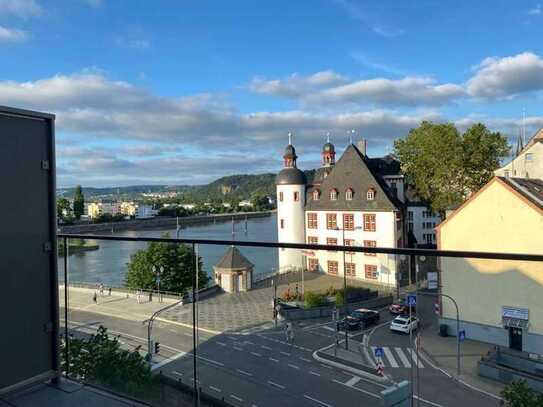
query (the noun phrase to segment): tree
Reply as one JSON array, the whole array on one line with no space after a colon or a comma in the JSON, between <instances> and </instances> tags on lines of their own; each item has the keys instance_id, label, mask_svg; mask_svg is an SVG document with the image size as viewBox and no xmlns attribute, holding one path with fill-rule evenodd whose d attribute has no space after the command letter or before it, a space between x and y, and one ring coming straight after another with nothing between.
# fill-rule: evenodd
<instances>
[{"instance_id":1,"label":"tree","mask_svg":"<svg viewBox=\"0 0 543 407\"><path fill-rule=\"evenodd\" d=\"M100 384L131 394L146 393L154 383L149 366L139 352L140 346L133 350L127 350L121 349L120 344L117 338L110 338L105 327L100 326L95 334L90 335L87 339L69 338L69 355L70 359L69 376L78 380ZM64 339L61 343L61 368L66 371L66 343Z\"/></svg>"},{"instance_id":2,"label":"tree","mask_svg":"<svg viewBox=\"0 0 543 407\"><path fill-rule=\"evenodd\" d=\"M251 203L254 210L259 211L268 210L270 207L269 201L267 196L258 193L254 193L251 197Z\"/></svg>"},{"instance_id":3,"label":"tree","mask_svg":"<svg viewBox=\"0 0 543 407\"><path fill-rule=\"evenodd\" d=\"M507 407L539 407L543 405L543 395L535 391L528 386L525 380L517 380L519 381L514 381L510 384L501 392L501 396L505 399Z\"/></svg>"},{"instance_id":4,"label":"tree","mask_svg":"<svg viewBox=\"0 0 543 407\"><path fill-rule=\"evenodd\" d=\"M73 209L74 215L78 220L84 213L84 202L85 202L83 193L81 185L77 185L75 189L74 196Z\"/></svg>"},{"instance_id":5,"label":"tree","mask_svg":"<svg viewBox=\"0 0 543 407\"><path fill-rule=\"evenodd\" d=\"M72 211L71 206L69 200L63 197L59 197L57 200L57 216L58 220L63 220L66 218L72 217L71 216Z\"/></svg>"},{"instance_id":6,"label":"tree","mask_svg":"<svg viewBox=\"0 0 543 407\"><path fill-rule=\"evenodd\" d=\"M151 242L146 249L139 250L131 256L125 280L127 287L135 289L157 289L157 275L153 271L154 265L157 269L163 266L164 270L160 276L160 286L161 290L183 293L189 290L192 286L192 279L195 272L195 254L191 247L177 243ZM202 266L201 256L198 257L199 267L198 282L199 287L205 287L208 281L208 277ZM168 233L162 237L169 238Z\"/></svg>"},{"instance_id":7,"label":"tree","mask_svg":"<svg viewBox=\"0 0 543 407\"><path fill-rule=\"evenodd\" d=\"M475 192L492 178L494 170L498 168L502 157L506 156L508 152L507 139L499 133L492 133L482 124L477 124L471 127L461 136L453 123L439 124L423 121L419 127L411 130L406 138L394 141L395 151L402 164L402 171L406 176L408 183L414 187L419 197L430 205L433 210L443 215L448 208L459 204L471 194Z\"/></svg>"}]
</instances>

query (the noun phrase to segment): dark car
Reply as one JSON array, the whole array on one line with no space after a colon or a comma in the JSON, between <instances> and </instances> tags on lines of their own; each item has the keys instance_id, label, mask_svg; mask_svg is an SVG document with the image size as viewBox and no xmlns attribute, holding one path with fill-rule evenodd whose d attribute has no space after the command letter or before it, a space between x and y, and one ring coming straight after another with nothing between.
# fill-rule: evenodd
<instances>
[{"instance_id":1,"label":"dark car","mask_svg":"<svg viewBox=\"0 0 543 407\"><path fill-rule=\"evenodd\" d=\"M379 313L380 312L362 308L354 311L340 322L343 329L352 330L363 329L368 327L379 322Z\"/></svg>"},{"instance_id":2,"label":"dark car","mask_svg":"<svg viewBox=\"0 0 543 407\"><path fill-rule=\"evenodd\" d=\"M405 300L401 299L400 300L394 303L389 306L389 312L394 315L405 315L409 313L409 308ZM415 308L413 305L411 308L411 312L413 313L415 312Z\"/></svg>"}]
</instances>

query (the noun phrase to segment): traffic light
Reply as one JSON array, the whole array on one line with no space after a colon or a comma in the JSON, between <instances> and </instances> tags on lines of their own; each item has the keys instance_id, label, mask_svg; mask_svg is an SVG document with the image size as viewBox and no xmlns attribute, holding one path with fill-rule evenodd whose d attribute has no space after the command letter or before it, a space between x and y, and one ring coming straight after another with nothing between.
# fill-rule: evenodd
<instances>
[{"instance_id":1,"label":"traffic light","mask_svg":"<svg viewBox=\"0 0 543 407\"><path fill-rule=\"evenodd\" d=\"M157 354L159 353L160 349L160 342L155 342L154 345L154 353Z\"/></svg>"}]
</instances>

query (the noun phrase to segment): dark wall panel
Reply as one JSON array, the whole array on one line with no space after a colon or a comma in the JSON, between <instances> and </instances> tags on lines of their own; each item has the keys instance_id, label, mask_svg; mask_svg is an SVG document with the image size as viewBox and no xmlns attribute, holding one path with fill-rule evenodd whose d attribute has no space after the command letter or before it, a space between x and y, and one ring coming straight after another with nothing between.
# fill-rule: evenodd
<instances>
[{"instance_id":1,"label":"dark wall panel","mask_svg":"<svg viewBox=\"0 0 543 407\"><path fill-rule=\"evenodd\" d=\"M56 368L55 355L55 314L58 301L55 297L53 288L56 284L54 230L55 209L51 195L54 191L53 122L49 119L34 115L7 113L0 107L0 171L2 182L0 205L1 220L0 235L0 313L1 317L0 356L2 363L0 370L0 390L31 379ZM43 169L43 160L50 166Z\"/></svg>"}]
</instances>

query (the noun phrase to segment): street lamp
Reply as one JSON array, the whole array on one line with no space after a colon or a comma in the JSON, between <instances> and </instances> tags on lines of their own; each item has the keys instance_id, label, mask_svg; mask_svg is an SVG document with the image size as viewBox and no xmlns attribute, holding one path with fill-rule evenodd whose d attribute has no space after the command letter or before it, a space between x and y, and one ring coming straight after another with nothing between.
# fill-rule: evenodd
<instances>
[{"instance_id":1,"label":"street lamp","mask_svg":"<svg viewBox=\"0 0 543 407\"><path fill-rule=\"evenodd\" d=\"M162 295L160 289L161 275L164 271L164 267L162 266L158 267L154 266L153 265L152 270L156 277L157 287L159 302L162 302Z\"/></svg>"}]
</instances>

